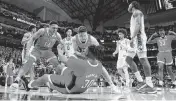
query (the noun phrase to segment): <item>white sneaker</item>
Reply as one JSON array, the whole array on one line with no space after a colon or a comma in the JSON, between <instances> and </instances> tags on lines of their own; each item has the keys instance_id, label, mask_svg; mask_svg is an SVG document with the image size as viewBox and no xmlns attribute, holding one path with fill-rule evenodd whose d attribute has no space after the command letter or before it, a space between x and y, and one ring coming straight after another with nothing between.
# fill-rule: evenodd
<instances>
[{"instance_id":1,"label":"white sneaker","mask_svg":"<svg viewBox=\"0 0 176 101\"><path fill-rule=\"evenodd\" d=\"M11 90L19 89L19 84L17 83L12 83L10 87Z\"/></svg>"}]
</instances>

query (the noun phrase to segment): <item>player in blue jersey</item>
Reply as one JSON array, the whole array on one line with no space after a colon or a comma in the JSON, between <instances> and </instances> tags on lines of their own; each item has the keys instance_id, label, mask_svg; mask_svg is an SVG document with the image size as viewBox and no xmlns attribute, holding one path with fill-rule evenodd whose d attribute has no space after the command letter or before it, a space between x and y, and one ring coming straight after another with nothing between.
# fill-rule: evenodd
<instances>
[{"instance_id":1,"label":"player in blue jersey","mask_svg":"<svg viewBox=\"0 0 176 101\"><path fill-rule=\"evenodd\" d=\"M62 44L62 40L61 35L57 32L59 25L58 27L57 22L52 21L52 23L51 21L49 27L45 28L42 28L37 31L32 37L32 39L33 41L30 42L34 42L35 40L35 44L34 47L31 52L29 56L27 61L20 70L17 77L16 76L15 82L10 86L13 88L17 88L19 87L18 82L19 82L21 77L27 73L32 66L34 62L41 58L41 57L46 59L47 61L48 62L54 66L52 67L55 67L56 72L59 74L63 68L61 67L59 62L56 56L52 51L52 49L55 43L57 42Z\"/></svg>"},{"instance_id":2,"label":"player in blue jersey","mask_svg":"<svg viewBox=\"0 0 176 101\"><path fill-rule=\"evenodd\" d=\"M71 56L68 60L69 61L65 61L67 67L64 71L62 75L53 74L51 75L46 74L43 76L34 81L31 81L28 85L26 82L26 86L27 86L30 88L42 86L44 84L45 84L51 89L56 90L61 93L66 94L79 94L85 92L88 88L92 86L92 85L102 74L104 77L116 93L117 92L119 91L115 85L113 83L107 71L103 66L101 62L98 60L100 56L102 56L104 53L104 49L102 46L98 46L92 45L94 46L89 46L87 50L88 51L86 55L87 58L85 59L81 59L75 56Z\"/></svg>"}]
</instances>

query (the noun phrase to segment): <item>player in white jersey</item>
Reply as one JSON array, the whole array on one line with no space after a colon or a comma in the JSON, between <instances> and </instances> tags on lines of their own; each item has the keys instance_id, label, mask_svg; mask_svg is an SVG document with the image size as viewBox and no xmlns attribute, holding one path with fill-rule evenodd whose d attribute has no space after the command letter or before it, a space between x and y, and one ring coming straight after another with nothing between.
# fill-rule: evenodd
<instances>
[{"instance_id":1,"label":"player in white jersey","mask_svg":"<svg viewBox=\"0 0 176 101\"><path fill-rule=\"evenodd\" d=\"M126 61L126 57L127 51L129 44L129 40L126 38L125 37L127 33L128 32L124 29L119 29L115 32L119 35L120 40L118 41L116 45L116 49L114 53L113 54L114 58L117 53L118 53L117 69L119 73L122 77L122 78L126 80L126 86L129 87L129 82L130 84L128 69L129 66Z\"/></svg>"},{"instance_id":2,"label":"player in white jersey","mask_svg":"<svg viewBox=\"0 0 176 101\"><path fill-rule=\"evenodd\" d=\"M67 37L63 39L63 42L65 46L65 55L68 57L72 56L74 53L74 51L72 39L72 35L73 31L72 28L67 28L65 31L65 35L66 33Z\"/></svg>"},{"instance_id":3,"label":"player in white jersey","mask_svg":"<svg viewBox=\"0 0 176 101\"><path fill-rule=\"evenodd\" d=\"M21 44L23 45L22 56L22 60L23 64L26 62L30 52L32 50L33 44L30 39L31 39L32 35L36 32L36 27L32 25L29 27L29 32L25 33L22 39Z\"/></svg>"},{"instance_id":4,"label":"player in white jersey","mask_svg":"<svg viewBox=\"0 0 176 101\"><path fill-rule=\"evenodd\" d=\"M130 48L128 50L127 56L126 60L127 62L130 66L133 71L139 82L137 88L136 86L138 92L145 93L156 93L156 91L153 87L153 84L151 78L151 67L148 61L147 56L147 50L146 45L147 39L145 31L144 20L144 16L141 10L140 9L140 4L136 1L132 1L130 5L129 6L128 10L131 14L132 13L130 24L130 30L131 36ZM139 72L136 63L132 60L137 53L137 55L140 61L144 68L145 78L146 76L146 83L144 83L142 78Z\"/></svg>"}]
</instances>

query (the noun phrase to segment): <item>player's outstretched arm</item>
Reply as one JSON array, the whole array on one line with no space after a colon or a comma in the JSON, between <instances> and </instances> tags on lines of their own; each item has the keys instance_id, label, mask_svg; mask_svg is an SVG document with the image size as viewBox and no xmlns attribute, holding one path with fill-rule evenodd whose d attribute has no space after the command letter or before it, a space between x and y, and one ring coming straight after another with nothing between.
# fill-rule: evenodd
<instances>
[{"instance_id":1,"label":"player's outstretched arm","mask_svg":"<svg viewBox=\"0 0 176 101\"><path fill-rule=\"evenodd\" d=\"M22 39L21 43L24 47L24 43L25 45L29 39L29 37L30 37L28 33L25 33Z\"/></svg>"},{"instance_id":2,"label":"player's outstretched arm","mask_svg":"<svg viewBox=\"0 0 176 101\"><path fill-rule=\"evenodd\" d=\"M61 36L57 31L57 41L61 44L63 45L64 44Z\"/></svg>"},{"instance_id":3,"label":"player's outstretched arm","mask_svg":"<svg viewBox=\"0 0 176 101\"><path fill-rule=\"evenodd\" d=\"M102 67L102 75L109 84L111 86L115 86L108 72L105 68L106 67Z\"/></svg>"},{"instance_id":4,"label":"player's outstretched arm","mask_svg":"<svg viewBox=\"0 0 176 101\"><path fill-rule=\"evenodd\" d=\"M67 53L66 51L66 47L64 41L62 39L61 35L59 33L57 33L57 40L59 44L58 44L58 46L61 46L61 47L57 47L57 50L58 50L58 56L60 56L63 51ZM61 50L61 47L63 47L63 50ZM60 54L60 55L59 54Z\"/></svg>"},{"instance_id":5,"label":"player's outstretched arm","mask_svg":"<svg viewBox=\"0 0 176 101\"><path fill-rule=\"evenodd\" d=\"M63 54L63 50L61 50L61 47L57 47L58 52L58 56L61 62L62 62L66 64L68 60ZM61 45L61 44L60 43L60 45Z\"/></svg>"},{"instance_id":6,"label":"player's outstretched arm","mask_svg":"<svg viewBox=\"0 0 176 101\"><path fill-rule=\"evenodd\" d=\"M135 25L132 26L136 26L134 28L134 32L130 34L134 35L130 37L132 38L130 39L132 39L137 36L138 33L139 35L141 26L142 21L141 23L142 19L141 21L143 15L142 12L138 11L134 12L133 16L135 20Z\"/></svg>"},{"instance_id":7,"label":"player's outstretched arm","mask_svg":"<svg viewBox=\"0 0 176 101\"><path fill-rule=\"evenodd\" d=\"M119 51L119 43L117 41L116 45L116 49L114 53L113 51L113 55L115 58L115 56Z\"/></svg>"},{"instance_id":8,"label":"player's outstretched arm","mask_svg":"<svg viewBox=\"0 0 176 101\"><path fill-rule=\"evenodd\" d=\"M102 75L109 84L110 85L112 90L116 93L119 93L119 91L118 87L115 86L109 74L105 68L105 67L102 66Z\"/></svg>"},{"instance_id":9,"label":"player's outstretched arm","mask_svg":"<svg viewBox=\"0 0 176 101\"><path fill-rule=\"evenodd\" d=\"M43 28L40 29L35 33L34 34L32 37L33 41L34 41L40 37L40 36L44 34L45 29Z\"/></svg>"},{"instance_id":10,"label":"player's outstretched arm","mask_svg":"<svg viewBox=\"0 0 176 101\"><path fill-rule=\"evenodd\" d=\"M176 33L173 31L169 31L169 34L172 34L176 36Z\"/></svg>"},{"instance_id":11,"label":"player's outstretched arm","mask_svg":"<svg viewBox=\"0 0 176 101\"><path fill-rule=\"evenodd\" d=\"M169 31L169 33L168 31L169 35L171 35L170 39L172 40L176 40L176 33L173 31Z\"/></svg>"},{"instance_id":12,"label":"player's outstretched arm","mask_svg":"<svg viewBox=\"0 0 176 101\"><path fill-rule=\"evenodd\" d=\"M157 39L155 39L157 38L153 39L155 35L156 36L159 34L155 33L152 35L150 35L152 36L148 39L147 44L152 44L157 43Z\"/></svg>"}]
</instances>

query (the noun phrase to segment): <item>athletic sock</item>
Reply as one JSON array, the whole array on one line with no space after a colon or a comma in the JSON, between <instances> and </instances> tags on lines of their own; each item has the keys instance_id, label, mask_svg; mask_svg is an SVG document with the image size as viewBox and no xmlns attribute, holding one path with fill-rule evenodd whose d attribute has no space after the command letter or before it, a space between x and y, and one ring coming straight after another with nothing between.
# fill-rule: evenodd
<instances>
[{"instance_id":1,"label":"athletic sock","mask_svg":"<svg viewBox=\"0 0 176 101\"><path fill-rule=\"evenodd\" d=\"M126 69L124 69L125 74L126 86L129 86L130 81L129 76L128 70Z\"/></svg>"},{"instance_id":2,"label":"athletic sock","mask_svg":"<svg viewBox=\"0 0 176 101\"><path fill-rule=\"evenodd\" d=\"M136 77L139 82L143 82L142 76L140 75L139 71L138 71L134 73Z\"/></svg>"},{"instance_id":3,"label":"athletic sock","mask_svg":"<svg viewBox=\"0 0 176 101\"><path fill-rule=\"evenodd\" d=\"M151 77L146 77L146 84L151 87L153 88L154 87L152 82Z\"/></svg>"}]
</instances>

